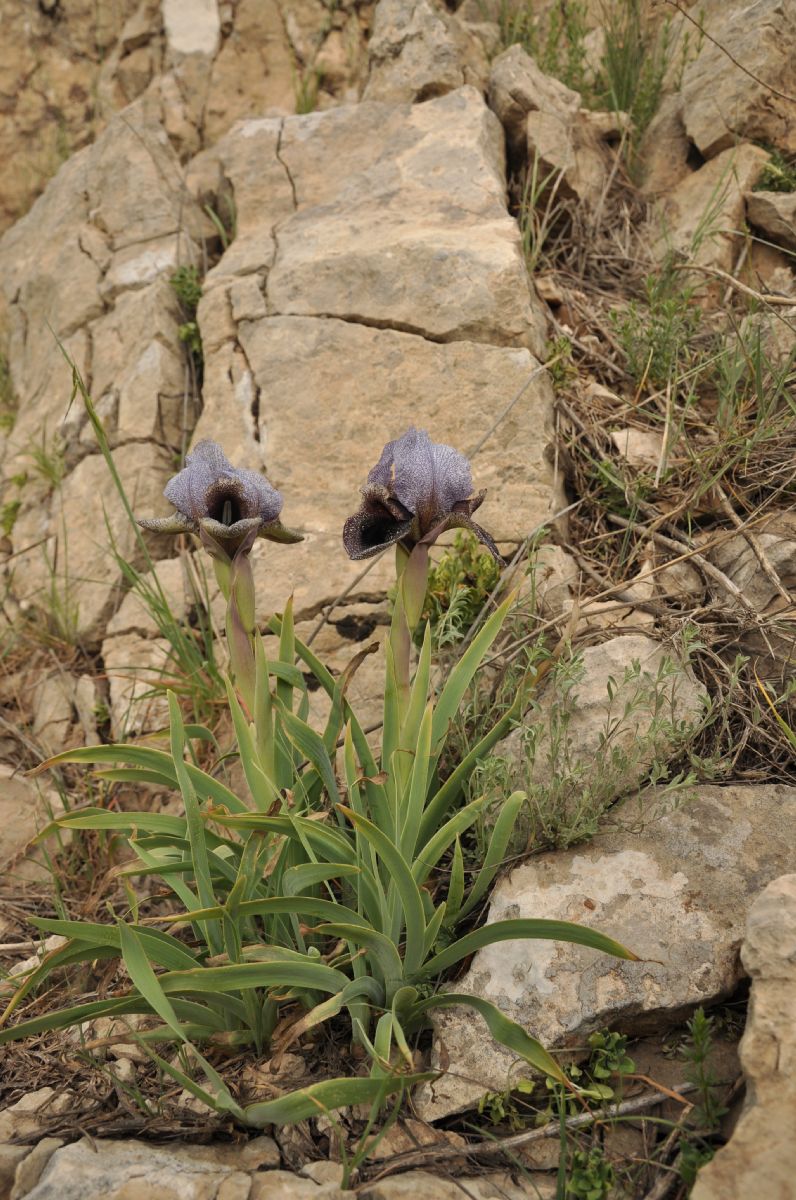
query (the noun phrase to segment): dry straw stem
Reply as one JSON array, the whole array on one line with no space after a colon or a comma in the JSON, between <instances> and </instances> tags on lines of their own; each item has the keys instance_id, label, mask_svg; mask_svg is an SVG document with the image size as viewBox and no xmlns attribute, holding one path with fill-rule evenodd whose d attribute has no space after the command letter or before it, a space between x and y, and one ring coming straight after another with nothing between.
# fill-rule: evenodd
<instances>
[{"instance_id":1,"label":"dry straw stem","mask_svg":"<svg viewBox=\"0 0 796 1200\"><path fill-rule=\"evenodd\" d=\"M528 1130L506 1138L484 1140L461 1147L429 1147L397 1154L387 1160L386 1168L373 1178L370 1183L401 1170L412 1168L423 1162L439 1162L471 1157L492 1158L543 1140L558 1139L561 1135L562 1122L557 1119L539 1128ZM685 1097L696 1090L696 1084L683 1082L673 1089L655 1086L653 1090L595 1112L589 1111L566 1119L563 1123L567 1130L575 1130L609 1122L617 1118L644 1112L669 1099L679 1100L685 1106L692 1107Z\"/></svg>"}]
</instances>

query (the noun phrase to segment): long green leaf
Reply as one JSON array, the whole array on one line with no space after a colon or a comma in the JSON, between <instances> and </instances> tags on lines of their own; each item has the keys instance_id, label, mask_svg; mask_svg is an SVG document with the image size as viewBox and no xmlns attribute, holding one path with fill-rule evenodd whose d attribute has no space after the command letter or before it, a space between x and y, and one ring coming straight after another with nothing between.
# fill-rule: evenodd
<instances>
[{"instance_id":1,"label":"long green leaf","mask_svg":"<svg viewBox=\"0 0 796 1200\"><path fill-rule=\"evenodd\" d=\"M387 869L401 902L405 940L404 960L406 973L411 976L420 968L423 958L423 948L426 926L424 906L420 892L411 870L395 844L376 825L343 806L339 807L365 840L372 845Z\"/></svg>"},{"instance_id":2,"label":"long green leaf","mask_svg":"<svg viewBox=\"0 0 796 1200\"><path fill-rule=\"evenodd\" d=\"M484 1018L493 1037L497 1041L522 1058L531 1066L570 1088L570 1081L556 1062L538 1041L532 1037L517 1023L508 1018L492 1003L480 997L456 993L441 993L417 1003L415 1010L426 1013L432 1009L462 1005L473 1008Z\"/></svg>"},{"instance_id":3,"label":"long green leaf","mask_svg":"<svg viewBox=\"0 0 796 1200\"><path fill-rule=\"evenodd\" d=\"M171 786L176 788L178 784L172 754L152 748L126 744L121 745L82 747L63 752L47 760L32 771L30 775L38 775L49 768L68 762L91 764L102 763L124 763L154 772L168 780ZM246 806L226 785L189 763L184 766L198 794L203 800L209 799L228 808L232 812L246 812Z\"/></svg>"},{"instance_id":4,"label":"long green leaf","mask_svg":"<svg viewBox=\"0 0 796 1200\"><path fill-rule=\"evenodd\" d=\"M246 962L217 967L205 967L164 973L156 978L165 994L221 993L259 987L297 987L333 993L343 988L349 980L345 974L318 961L308 959L304 961Z\"/></svg>"},{"instance_id":5,"label":"long green leaf","mask_svg":"<svg viewBox=\"0 0 796 1200\"><path fill-rule=\"evenodd\" d=\"M449 724L457 713L463 697L484 657L500 631L515 600L515 593L511 593L504 602L485 623L449 675L435 706L434 721L432 737L435 746L440 745L447 733Z\"/></svg>"},{"instance_id":6,"label":"long green leaf","mask_svg":"<svg viewBox=\"0 0 796 1200\"><path fill-rule=\"evenodd\" d=\"M495 823L483 863L465 902L461 906L455 915L458 922L471 912L487 891L504 860L505 854L519 814L526 797L524 792L516 791L503 803Z\"/></svg>"},{"instance_id":7,"label":"long green leaf","mask_svg":"<svg viewBox=\"0 0 796 1200\"><path fill-rule=\"evenodd\" d=\"M403 824L400 835L400 845L401 853L408 862L413 862L427 790L431 751L431 734L433 714L433 706L428 703L420 724L413 750L414 756L411 773L402 799Z\"/></svg>"},{"instance_id":8,"label":"long green leaf","mask_svg":"<svg viewBox=\"0 0 796 1200\"><path fill-rule=\"evenodd\" d=\"M277 1099L251 1105L244 1110L247 1124L260 1128L273 1124L282 1125L295 1123L312 1117L316 1117L344 1107L372 1103L383 1095L392 1093L438 1077L435 1073L416 1073L391 1079L375 1078L344 1078L328 1080L296 1091Z\"/></svg>"},{"instance_id":9,"label":"long green leaf","mask_svg":"<svg viewBox=\"0 0 796 1200\"><path fill-rule=\"evenodd\" d=\"M184 761L184 751L185 741L182 717L176 697L170 690L168 696L170 723L171 752L177 781L183 800L188 835L194 867L194 875L200 903L203 907L210 907L216 902L209 865L208 848L205 838L205 827L200 810L196 792ZM205 932L212 953L220 953L222 944L217 931L211 924Z\"/></svg>"},{"instance_id":10,"label":"long green leaf","mask_svg":"<svg viewBox=\"0 0 796 1200\"><path fill-rule=\"evenodd\" d=\"M422 845L431 837L452 807L459 799L470 776L475 768L510 729L522 710L524 690L521 686L512 705L495 724L468 753L444 783L434 793L429 795L422 820L419 840Z\"/></svg>"},{"instance_id":11,"label":"long green leaf","mask_svg":"<svg viewBox=\"0 0 796 1200\"><path fill-rule=\"evenodd\" d=\"M339 794L332 764L321 736L308 725L283 707L279 704L279 714L288 737L304 758L308 760L317 768L332 803L339 799Z\"/></svg>"},{"instance_id":12,"label":"long green leaf","mask_svg":"<svg viewBox=\"0 0 796 1200\"><path fill-rule=\"evenodd\" d=\"M182 1041L183 1035L179 1027L179 1020L172 1005L164 993L147 957L146 953L134 927L120 921L118 928L122 956L132 983L169 1028L173 1031L177 1040Z\"/></svg>"},{"instance_id":13,"label":"long green leaf","mask_svg":"<svg viewBox=\"0 0 796 1200\"><path fill-rule=\"evenodd\" d=\"M486 802L486 796L477 798L459 810L426 841L419 840L420 849L412 867L413 875L418 885L422 885L427 879L436 863L461 834L476 821Z\"/></svg>"},{"instance_id":14,"label":"long green leaf","mask_svg":"<svg viewBox=\"0 0 796 1200\"><path fill-rule=\"evenodd\" d=\"M316 919L326 922L341 921L345 923L366 924L365 920L356 911L331 901L304 896L293 897L271 897L243 902L238 906L238 916L242 920L260 916L266 917L278 914L293 915ZM175 924L202 921L222 920L226 914L225 906L215 906L211 908L176 914L163 919Z\"/></svg>"},{"instance_id":15,"label":"long green leaf","mask_svg":"<svg viewBox=\"0 0 796 1200\"><path fill-rule=\"evenodd\" d=\"M297 896L307 889L323 882L354 876L360 874L360 869L352 864L330 863L305 863L288 868L283 874L283 889L286 896Z\"/></svg>"},{"instance_id":16,"label":"long green leaf","mask_svg":"<svg viewBox=\"0 0 796 1200\"><path fill-rule=\"evenodd\" d=\"M261 812L268 812L274 802L280 800L280 792L273 779L269 779L265 774L260 763L254 728L247 720L231 682L227 678L226 683L228 707L232 717L241 765L256 809Z\"/></svg>"},{"instance_id":17,"label":"long green leaf","mask_svg":"<svg viewBox=\"0 0 796 1200\"><path fill-rule=\"evenodd\" d=\"M545 940L562 941L581 945L626 960L639 961L635 954L620 943L598 932L571 922L543 919L519 918L495 922L468 933L424 964L422 975L434 975L445 970L487 945L510 940Z\"/></svg>"},{"instance_id":18,"label":"long green leaf","mask_svg":"<svg viewBox=\"0 0 796 1200\"><path fill-rule=\"evenodd\" d=\"M114 998L88 1002L21 1022L9 1028L0 1029L0 1044L60 1028L66 1028L102 1016L113 1017L131 1014L145 1014L153 1012L144 996L132 994L121 998ZM223 1022L210 1010L193 1002L175 998L173 1005L175 1012L188 1015L194 1023L206 1024L209 1032L224 1030ZM196 1013L202 1013L207 1019L196 1022Z\"/></svg>"},{"instance_id":19,"label":"long green leaf","mask_svg":"<svg viewBox=\"0 0 796 1200\"><path fill-rule=\"evenodd\" d=\"M96 946L109 946L121 953L121 940L118 925L106 925L97 923L32 917L31 922L44 932L55 934ZM144 927L138 927L136 933L149 959L168 969L193 968L197 963L196 955L175 938L167 933Z\"/></svg>"},{"instance_id":20,"label":"long green leaf","mask_svg":"<svg viewBox=\"0 0 796 1200\"><path fill-rule=\"evenodd\" d=\"M319 932L344 939L355 944L365 947L371 959L377 961L388 996L392 994L394 987L402 983L404 974L403 962L393 942L383 933L368 926L333 923L320 926Z\"/></svg>"}]
</instances>

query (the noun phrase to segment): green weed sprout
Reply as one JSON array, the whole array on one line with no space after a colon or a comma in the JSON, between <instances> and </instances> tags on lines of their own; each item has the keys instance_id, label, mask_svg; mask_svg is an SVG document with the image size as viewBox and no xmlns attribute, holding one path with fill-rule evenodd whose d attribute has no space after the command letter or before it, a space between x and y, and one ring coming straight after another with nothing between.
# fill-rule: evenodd
<instances>
[{"instance_id":1,"label":"green weed sprout","mask_svg":"<svg viewBox=\"0 0 796 1200\"><path fill-rule=\"evenodd\" d=\"M567 940L627 959L635 955L614 940L574 923L537 919L502 920L481 928L461 927L485 897L503 859L525 795L510 794L496 820L478 873L467 879L460 840L477 820L488 798L465 799L469 777L521 711L523 692L445 779L438 770L451 723L513 605L511 596L477 631L435 698L430 687L431 639L427 624L415 665L411 646L426 598L430 547L445 528L467 527L497 556L492 538L471 519L483 496L473 496L469 462L454 450L414 430L388 445L369 476L360 510L345 523L344 542L349 555L360 559L394 543L397 556L397 595L387 649L381 751L374 753L345 694L354 664L336 679L295 635L291 603L268 623L279 644L272 662L256 623L250 551L256 536L289 543L298 537L280 524L281 497L262 476L233 467L215 443L200 443L164 493L177 510L170 518L141 522L150 530L197 534L212 559L226 599L230 668L226 694L247 792L239 795L197 764L192 742L209 739L209 730L184 724L176 696L169 694L170 742L167 751L139 744L88 747L60 753L39 770L67 762L95 764L103 780L168 787L182 795L182 813L114 811L98 806L72 810L55 819L41 836L60 828L107 830L126 837L136 861L122 870L124 877L154 876L170 899L163 916L140 918L133 897L130 917L112 924L33 918L39 930L68 939L19 982L0 1018L0 1043L104 1017L145 1014L151 1027L132 1033L163 1071L207 1105L253 1127L294 1122L348 1105L370 1104L372 1115L431 1074L417 1070L410 1042L436 1008L467 1004L482 1015L492 1035L528 1064L565 1085L568 1078L547 1051L521 1027L483 998L439 989L446 973L484 945L517 938ZM243 1107L201 1050L246 1047L278 1054L312 1028L341 1015L347 1016L352 1039L366 1052L349 1078L326 1079L275 1099ZM8 1024L24 999L64 967L100 960L117 960L121 984L110 994ZM331 699L329 717L320 732L309 724L308 672ZM200 1081L158 1053L158 1043L187 1044L204 1076ZM434 871L444 855L452 862L444 885Z\"/></svg>"}]
</instances>

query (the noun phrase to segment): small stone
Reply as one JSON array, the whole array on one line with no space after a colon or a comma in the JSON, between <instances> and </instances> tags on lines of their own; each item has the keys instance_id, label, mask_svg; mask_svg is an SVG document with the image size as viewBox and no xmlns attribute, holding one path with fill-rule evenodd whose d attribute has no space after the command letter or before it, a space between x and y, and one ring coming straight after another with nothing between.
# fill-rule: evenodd
<instances>
[{"instance_id":1,"label":"small stone","mask_svg":"<svg viewBox=\"0 0 796 1200\"><path fill-rule=\"evenodd\" d=\"M418 102L442 95L468 83L482 88L489 70L482 44L453 15L425 0L379 0L374 15L371 37L368 45L369 73L363 99L398 103L405 101Z\"/></svg>"},{"instance_id":2,"label":"small stone","mask_svg":"<svg viewBox=\"0 0 796 1200\"><path fill-rule=\"evenodd\" d=\"M629 427L610 432L610 437L618 452L630 466L638 468L656 468L660 462L664 444L663 436L651 430Z\"/></svg>"},{"instance_id":3,"label":"small stone","mask_svg":"<svg viewBox=\"0 0 796 1200\"><path fill-rule=\"evenodd\" d=\"M218 48L220 33L220 21L217 0L161 0L162 11L168 49L172 55L202 54L210 58L214 57Z\"/></svg>"},{"instance_id":4,"label":"small stone","mask_svg":"<svg viewBox=\"0 0 796 1200\"><path fill-rule=\"evenodd\" d=\"M14 1184L10 1194L9 1200L21 1200L30 1193L37 1183L44 1169L55 1151L65 1144L62 1139L51 1137L46 1137L39 1142L17 1166L14 1178Z\"/></svg>"},{"instance_id":5,"label":"small stone","mask_svg":"<svg viewBox=\"0 0 796 1200\"><path fill-rule=\"evenodd\" d=\"M746 212L749 223L759 228L769 239L790 250L796 250L796 192L786 193L761 191L747 192L746 199Z\"/></svg>"},{"instance_id":6,"label":"small stone","mask_svg":"<svg viewBox=\"0 0 796 1200\"><path fill-rule=\"evenodd\" d=\"M316 1161L305 1164L300 1170L299 1174L303 1177L310 1179L318 1185L333 1185L337 1187L342 1187L344 1172L342 1164L330 1161Z\"/></svg>"}]
</instances>

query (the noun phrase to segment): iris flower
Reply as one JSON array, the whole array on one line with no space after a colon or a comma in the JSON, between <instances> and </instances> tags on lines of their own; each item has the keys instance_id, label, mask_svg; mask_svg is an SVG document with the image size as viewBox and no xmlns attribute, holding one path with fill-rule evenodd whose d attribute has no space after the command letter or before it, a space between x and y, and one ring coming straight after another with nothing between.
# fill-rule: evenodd
<instances>
[{"instance_id":1,"label":"iris flower","mask_svg":"<svg viewBox=\"0 0 796 1200\"><path fill-rule=\"evenodd\" d=\"M203 439L186 458L186 466L166 484L164 494L177 511L171 517L143 519L138 522L143 528L160 533L193 533L218 546L231 558L241 550L247 553L257 536L284 543L302 541L301 536L284 527L279 520L283 502L281 494L259 473L232 467L218 443Z\"/></svg>"},{"instance_id":2,"label":"iris flower","mask_svg":"<svg viewBox=\"0 0 796 1200\"><path fill-rule=\"evenodd\" d=\"M484 500L485 491L472 495L473 488L470 464L465 456L450 446L431 442L426 431L410 428L403 436L386 444L377 465L369 472L366 485L361 489L363 501L358 511L346 521L343 532L343 542L349 557L355 560L373 556L392 544L400 543L408 550L419 544L430 545L446 530L457 526L471 530L499 562L503 561L491 536L472 520L472 514Z\"/></svg>"}]
</instances>

